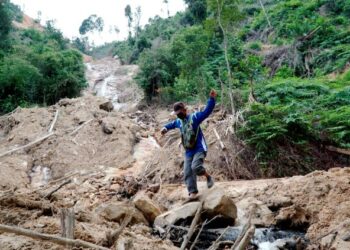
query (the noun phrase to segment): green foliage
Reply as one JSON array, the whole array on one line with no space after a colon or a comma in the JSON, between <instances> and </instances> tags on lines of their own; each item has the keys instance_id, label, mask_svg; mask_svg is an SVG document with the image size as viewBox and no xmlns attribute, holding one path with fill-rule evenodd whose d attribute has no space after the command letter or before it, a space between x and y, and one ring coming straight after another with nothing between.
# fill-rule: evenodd
<instances>
[{"instance_id":1,"label":"green foliage","mask_svg":"<svg viewBox=\"0 0 350 250\"><path fill-rule=\"evenodd\" d=\"M101 32L103 31L104 27L104 22L102 18L97 16L98 15L90 15L89 17L84 20L83 21L79 29L79 33L82 35L84 35L90 32L96 31Z\"/></svg>"},{"instance_id":2,"label":"green foliage","mask_svg":"<svg viewBox=\"0 0 350 250\"><path fill-rule=\"evenodd\" d=\"M10 56L1 61L0 64L0 111L8 112L20 105L24 105L27 103L34 103L39 94L40 83L42 82L42 76L38 69L29 62L18 57L14 56Z\"/></svg>"},{"instance_id":3,"label":"green foliage","mask_svg":"<svg viewBox=\"0 0 350 250\"><path fill-rule=\"evenodd\" d=\"M195 24L199 24L203 22L206 19L207 15L207 4L206 0L185 0L185 2L187 5L188 6L187 11L183 19L184 22L191 25Z\"/></svg>"},{"instance_id":4,"label":"green foliage","mask_svg":"<svg viewBox=\"0 0 350 250\"><path fill-rule=\"evenodd\" d=\"M302 81L295 79L280 80L264 86L260 86L256 92L258 99L261 104L253 105L248 113L246 113L246 123L240 130L241 135L245 137L247 142L255 147L260 156L264 158L272 154L271 146L282 145L286 143L298 147L302 146L306 141L310 141L334 145L341 147L350 147L350 125L349 121L350 109L350 88L346 87L335 90L328 87L328 82L311 80L309 81Z\"/></svg>"},{"instance_id":5,"label":"green foliage","mask_svg":"<svg viewBox=\"0 0 350 250\"><path fill-rule=\"evenodd\" d=\"M1 1L0 4L0 49L4 49L8 48L9 45L8 36L11 30L11 23L12 19L9 8L9 1Z\"/></svg>"},{"instance_id":6,"label":"green foliage","mask_svg":"<svg viewBox=\"0 0 350 250\"><path fill-rule=\"evenodd\" d=\"M0 60L0 113L6 112L10 111L18 106L26 106L34 104L51 105L58 101L60 98L77 96L86 85L84 74L84 67L81 54L75 50L67 49L69 45L68 40L64 38L61 32L55 28L52 21L47 23L44 31L39 31L34 29L18 30L10 30L9 33L11 45L11 49L0 50L0 54L4 55Z\"/></svg>"}]
</instances>

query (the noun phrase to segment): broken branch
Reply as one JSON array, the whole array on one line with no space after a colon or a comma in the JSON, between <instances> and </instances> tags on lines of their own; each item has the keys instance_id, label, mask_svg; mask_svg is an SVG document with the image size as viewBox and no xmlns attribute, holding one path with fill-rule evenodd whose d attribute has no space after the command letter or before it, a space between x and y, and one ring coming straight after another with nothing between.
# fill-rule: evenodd
<instances>
[{"instance_id":1,"label":"broken branch","mask_svg":"<svg viewBox=\"0 0 350 250\"><path fill-rule=\"evenodd\" d=\"M8 151L1 154L0 153L0 158L9 154L11 154L17 151L28 148L42 141L55 134L55 133L51 132L53 133L50 133L30 143L25 145Z\"/></svg>"},{"instance_id":2,"label":"broken branch","mask_svg":"<svg viewBox=\"0 0 350 250\"><path fill-rule=\"evenodd\" d=\"M194 250L193 249L195 246L198 240L200 235L204 228L207 224L207 220L205 220L205 221L202 225L197 235L190 248L190 250Z\"/></svg>"},{"instance_id":3,"label":"broken branch","mask_svg":"<svg viewBox=\"0 0 350 250\"><path fill-rule=\"evenodd\" d=\"M55 115L53 122L52 122L50 127L48 131L48 133L52 133L54 127L57 121L59 112L59 109L57 109Z\"/></svg>"},{"instance_id":4,"label":"broken branch","mask_svg":"<svg viewBox=\"0 0 350 250\"><path fill-rule=\"evenodd\" d=\"M222 149L223 150L227 149L226 148L221 139L216 129L214 127L214 132L219 142Z\"/></svg>"},{"instance_id":5,"label":"broken branch","mask_svg":"<svg viewBox=\"0 0 350 250\"><path fill-rule=\"evenodd\" d=\"M66 246L79 247L96 249L101 250L108 250L110 249L100 246L84 241L80 240L76 240L64 238L61 237L48 234L44 234L35 232L31 230L24 229L17 227L9 226L1 224L0 225L0 232L12 233L29 237L33 239L44 240L42 241L47 241L58 244L59 245Z\"/></svg>"},{"instance_id":6,"label":"broken branch","mask_svg":"<svg viewBox=\"0 0 350 250\"><path fill-rule=\"evenodd\" d=\"M68 180L67 180L61 184L56 188L50 192L46 195L45 194L44 198L50 199L50 198L52 195L53 194L59 190L64 186L70 183L71 183L71 179L70 179Z\"/></svg>"},{"instance_id":7,"label":"broken branch","mask_svg":"<svg viewBox=\"0 0 350 250\"><path fill-rule=\"evenodd\" d=\"M81 129L87 124L94 120L95 119L91 119L85 122L79 126L73 131L69 134L71 135L74 135L76 133Z\"/></svg>"},{"instance_id":8,"label":"broken branch","mask_svg":"<svg viewBox=\"0 0 350 250\"><path fill-rule=\"evenodd\" d=\"M113 246L118 239L120 235L128 224L131 222L132 218L132 214L129 214L129 215L125 217L120 227L121 228L119 228L110 234L107 234L107 238L108 246Z\"/></svg>"},{"instance_id":9,"label":"broken branch","mask_svg":"<svg viewBox=\"0 0 350 250\"><path fill-rule=\"evenodd\" d=\"M189 230L187 235L185 236L184 241L183 241L180 249L183 250L185 249L194 232L195 228L198 223L199 218L200 220L200 216L202 209L203 205L203 201L201 201L197 209L194 219L193 219Z\"/></svg>"}]
</instances>

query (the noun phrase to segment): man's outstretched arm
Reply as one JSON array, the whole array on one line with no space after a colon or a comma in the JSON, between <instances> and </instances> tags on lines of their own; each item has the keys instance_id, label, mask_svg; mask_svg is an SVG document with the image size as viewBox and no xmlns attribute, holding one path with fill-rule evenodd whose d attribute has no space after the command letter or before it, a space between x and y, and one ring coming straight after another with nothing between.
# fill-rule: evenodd
<instances>
[{"instance_id":1,"label":"man's outstretched arm","mask_svg":"<svg viewBox=\"0 0 350 250\"><path fill-rule=\"evenodd\" d=\"M177 128L177 120L175 120L173 121L168 123L162 128L161 133L164 134L170 130Z\"/></svg>"},{"instance_id":2,"label":"man's outstretched arm","mask_svg":"<svg viewBox=\"0 0 350 250\"><path fill-rule=\"evenodd\" d=\"M206 107L203 111L195 113L195 119L196 119L198 123L200 123L206 119L212 112L215 106L216 98L217 94L215 90L211 90L210 94L210 98L209 99Z\"/></svg>"}]
</instances>

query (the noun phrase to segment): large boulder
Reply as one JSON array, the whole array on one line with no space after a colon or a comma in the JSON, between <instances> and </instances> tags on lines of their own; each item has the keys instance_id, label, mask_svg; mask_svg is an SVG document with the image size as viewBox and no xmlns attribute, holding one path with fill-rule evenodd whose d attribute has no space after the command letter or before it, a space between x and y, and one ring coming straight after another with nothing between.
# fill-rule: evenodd
<instances>
[{"instance_id":1,"label":"large boulder","mask_svg":"<svg viewBox=\"0 0 350 250\"><path fill-rule=\"evenodd\" d=\"M214 188L207 191L209 192L204 193L201 199L204 200L203 209L204 210L205 210L208 215L212 216L221 215L225 218L227 219L231 219L234 221L237 217L237 210L236 206L231 198L230 198L226 195L225 194L224 190L219 188Z\"/></svg>"},{"instance_id":2,"label":"large boulder","mask_svg":"<svg viewBox=\"0 0 350 250\"><path fill-rule=\"evenodd\" d=\"M160 215L155 219L154 224L156 226L164 228L165 227L174 224L181 219L185 219L194 216L199 206L200 202L191 202L181 206L173 209L167 212Z\"/></svg>"},{"instance_id":3,"label":"large boulder","mask_svg":"<svg viewBox=\"0 0 350 250\"><path fill-rule=\"evenodd\" d=\"M148 221L148 222L152 224L154 222L155 218L161 214L161 211L158 205L154 202L144 193L139 193L141 194L137 194L133 201L133 202L137 209L139 209L143 214Z\"/></svg>"},{"instance_id":4,"label":"large boulder","mask_svg":"<svg viewBox=\"0 0 350 250\"><path fill-rule=\"evenodd\" d=\"M199 206L200 202L203 202L203 212L202 217L207 218L212 218L218 215L222 216L225 221L229 224L233 225L237 217L237 209L232 199L229 198L225 193L223 189L215 188L203 192L199 197L200 201L190 202L182 206L173 209L159 216L155 220L154 225L163 228L168 225L173 224L182 219L183 220L194 216Z\"/></svg>"},{"instance_id":5,"label":"large boulder","mask_svg":"<svg viewBox=\"0 0 350 250\"><path fill-rule=\"evenodd\" d=\"M111 112L114 108L113 103L110 101L103 103L99 105L99 108L108 112Z\"/></svg>"},{"instance_id":6,"label":"large boulder","mask_svg":"<svg viewBox=\"0 0 350 250\"><path fill-rule=\"evenodd\" d=\"M112 202L107 204L103 204L96 209L96 213L103 218L109 221L111 221L121 223L125 217L131 214L132 216L131 224L138 224L142 223L146 225L150 225L146 219L141 212L137 209L135 207L132 203L128 202Z\"/></svg>"}]
</instances>

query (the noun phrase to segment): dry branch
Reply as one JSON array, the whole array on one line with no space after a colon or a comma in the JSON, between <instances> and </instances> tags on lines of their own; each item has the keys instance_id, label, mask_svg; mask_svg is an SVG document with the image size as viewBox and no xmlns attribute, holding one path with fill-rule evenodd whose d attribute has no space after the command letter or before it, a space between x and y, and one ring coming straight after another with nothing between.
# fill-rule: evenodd
<instances>
[{"instance_id":1,"label":"dry branch","mask_svg":"<svg viewBox=\"0 0 350 250\"><path fill-rule=\"evenodd\" d=\"M183 241L180 249L183 250L185 249L187 245L193 234L197 224L198 224L198 221L200 218L201 213L203 205L203 201L201 201L196 212L194 219L193 219L189 230Z\"/></svg>"},{"instance_id":2,"label":"dry branch","mask_svg":"<svg viewBox=\"0 0 350 250\"><path fill-rule=\"evenodd\" d=\"M56 188L50 192L46 195L45 194L44 198L50 199L50 198L52 195L53 194L59 190L64 186L70 183L71 183L71 179L70 179L68 180L67 180L61 184Z\"/></svg>"},{"instance_id":3,"label":"dry branch","mask_svg":"<svg viewBox=\"0 0 350 250\"><path fill-rule=\"evenodd\" d=\"M219 135L216 129L215 128L213 129L216 136L220 144L222 150L225 150L226 148Z\"/></svg>"},{"instance_id":4,"label":"dry branch","mask_svg":"<svg viewBox=\"0 0 350 250\"><path fill-rule=\"evenodd\" d=\"M252 223L251 222L253 215L255 212L257 208L257 206L254 202L253 204L249 214L247 223L244 226L240 234L237 238L234 244L231 248L231 250L237 250L240 245L241 247L243 243L248 240L248 236L250 236L252 229L250 228L254 227L254 229L252 237L254 236L255 228L255 226L250 224ZM250 239L249 240L250 242Z\"/></svg>"},{"instance_id":5,"label":"dry branch","mask_svg":"<svg viewBox=\"0 0 350 250\"><path fill-rule=\"evenodd\" d=\"M326 146L327 150L334 152L341 153L341 154L350 155L350 149L344 149L331 146L327 146L327 148Z\"/></svg>"},{"instance_id":6,"label":"dry branch","mask_svg":"<svg viewBox=\"0 0 350 250\"><path fill-rule=\"evenodd\" d=\"M53 122L52 122L50 127L48 131L48 133L52 133L54 127L57 121L59 112L59 109L57 109L55 115Z\"/></svg>"},{"instance_id":7,"label":"dry branch","mask_svg":"<svg viewBox=\"0 0 350 250\"><path fill-rule=\"evenodd\" d=\"M202 225L197 235L190 248L190 250L194 250L193 249L195 246L199 238L199 237L205 226L206 224L207 226L207 220L205 220L205 221Z\"/></svg>"},{"instance_id":8,"label":"dry branch","mask_svg":"<svg viewBox=\"0 0 350 250\"><path fill-rule=\"evenodd\" d=\"M79 126L74 130L70 133L70 135L74 135L76 133L86 125L95 119L91 119L85 122Z\"/></svg>"},{"instance_id":9,"label":"dry branch","mask_svg":"<svg viewBox=\"0 0 350 250\"><path fill-rule=\"evenodd\" d=\"M245 250L253 237L254 237L255 230L255 226L253 224L247 231L244 236L241 240L237 245L237 247L233 248L233 247L230 249L237 250ZM234 245L236 245L235 243Z\"/></svg>"},{"instance_id":10,"label":"dry branch","mask_svg":"<svg viewBox=\"0 0 350 250\"><path fill-rule=\"evenodd\" d=\"M107 240L108 246L113 246L118 239L121 234L127 225L131 222L132 218L132 214L129 214L129 215L125 217L121 225L118 229L111 233L107 233Z\"/></svg>"},{"instance_id":11,"label":"dry branch","mask_svg":"<svg viewBox=\"0 0 350 250\"><path fill-rule=\"evenodd\" d=\"M51 132L53 133L50 133L34 141L23 146L18 147L14 149L8 151L1 154L0 153L0 158L9 154L11 154L17 151L28 148L42 141L55 134L55 133Z\"/></svg>"},{"instance_id":12,"label":"dry branch","mask_svg":"<svg viewBox=\"0 0 350 250\"><path fill-rule=\"evenodd\" d=\"M110 249L100 246L84 241L80 240L76 240L64 238L58 236L47 234L38 233L31 230L24 229L17 227L9 226L1 224L0 225L0 232L12 233L29 237L33 239L47 241L60 245L65 246L78 247L95 249L102 250L108 250Z\"/></svg>"},{"instance_id":13,"label":"dry branch","mask_svg":"<svg viewBox=\"0 0 350 250\"><path fill-rule=\"evenodd\" d=\"M216 250L219 246L219 245L221 238L222 238L229 228L230 227L226 227L224 231L222 233L216 240L209 248L209 250Z\"/></svg>"}]
</instances>

